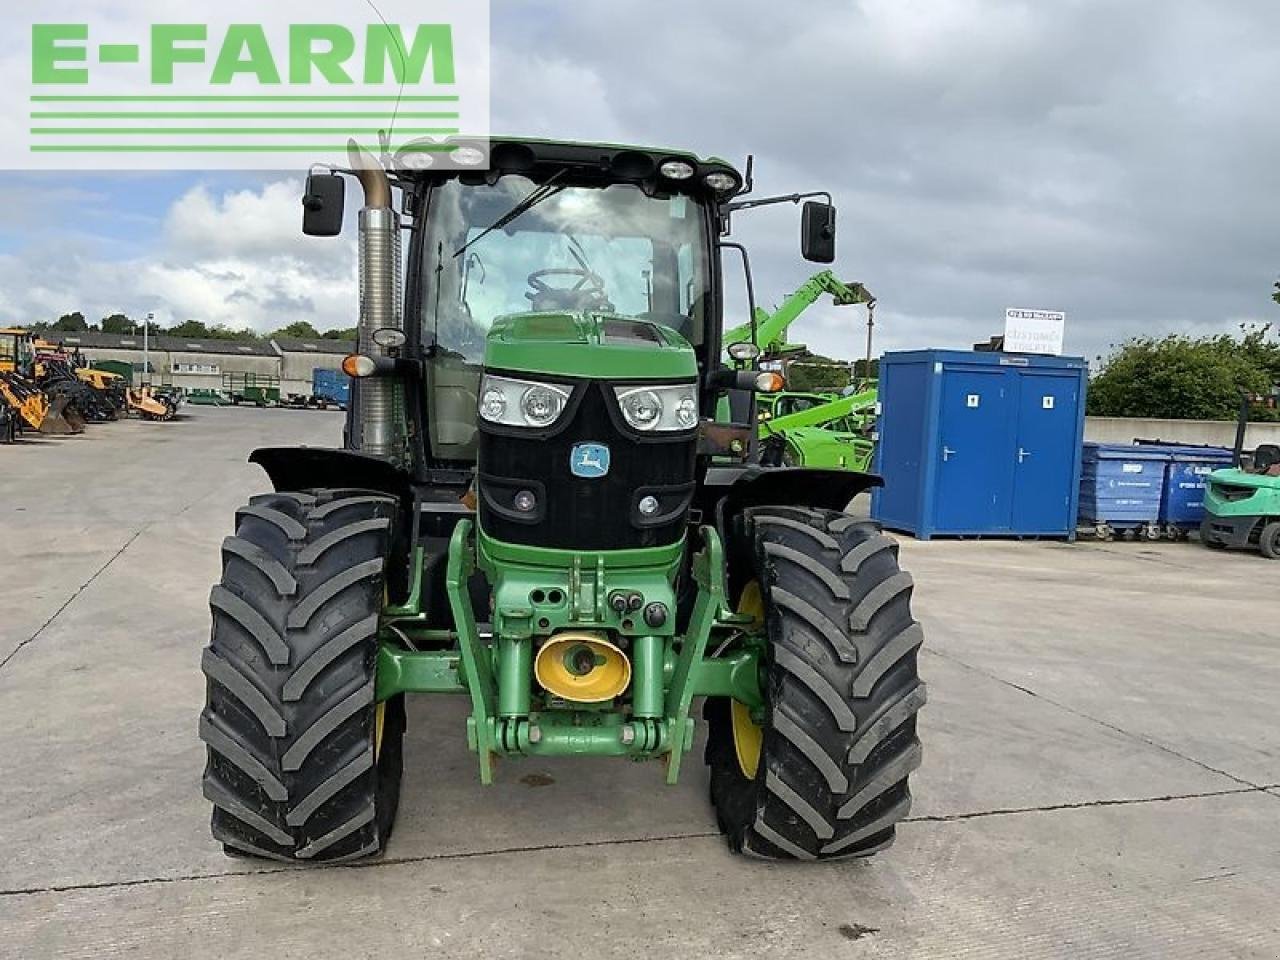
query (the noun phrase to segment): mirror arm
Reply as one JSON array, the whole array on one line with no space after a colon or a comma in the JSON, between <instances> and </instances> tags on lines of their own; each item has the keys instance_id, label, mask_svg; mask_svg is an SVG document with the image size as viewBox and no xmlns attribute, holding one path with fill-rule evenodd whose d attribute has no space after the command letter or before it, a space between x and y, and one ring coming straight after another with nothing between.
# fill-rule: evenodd
<instances>
[{"instance_id":1,"label":"mirror arm","mask_svg":"<svg viewBox=\"0 0 1280 960\"><path fill-rule=\"evenodd\" d=\"M762 206L786 203L798 204L805 199L824 198L828 205L834 205L833 199L830 193L826 191L805 192L781 196L768 197L750 200L731 202L722 205L722 210L727 214L738 210L749 209Z\"/></svg>"},{"instance_id":2,"label":"mirror arm","mask_svg":"<svg viewBox=\"0 0 1280 960\"><path fill-rule=\"evenodd\" d=\"M741 255L743 263L748 301L748 307L750 319L751 342L758 347L757 336L757 328L756 307L752 274L749 254L746 247L740 243L728 241L722 241L717 245L722 249L728 248L737 250Z\"/></svg>"}]
</instances>

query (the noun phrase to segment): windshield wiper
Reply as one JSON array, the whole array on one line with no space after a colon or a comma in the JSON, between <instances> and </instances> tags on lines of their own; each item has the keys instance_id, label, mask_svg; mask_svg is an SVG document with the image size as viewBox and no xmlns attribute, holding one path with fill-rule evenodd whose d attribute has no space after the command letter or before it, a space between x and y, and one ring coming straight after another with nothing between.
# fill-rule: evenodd
<instances>
[{"instance_id":1,"label":"windshield wiper","mask_svg":"<svg viewBox=\"0 0 1280 960\"><path fill-rule=\"evenodd\" d=\"M565 187L554 184L566 171L566 167L556 172L538 187L475 237L468 241L453 254L454 258L458 257L470 247L495 230L502 229L538 204L562 191Z\"/></svg>"}]
</instances>

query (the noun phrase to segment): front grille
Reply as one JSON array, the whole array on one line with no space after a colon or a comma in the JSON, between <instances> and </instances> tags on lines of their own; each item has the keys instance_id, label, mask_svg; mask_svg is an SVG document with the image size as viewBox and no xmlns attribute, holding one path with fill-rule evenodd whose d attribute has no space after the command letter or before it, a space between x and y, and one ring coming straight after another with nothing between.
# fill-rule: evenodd
<instances>
[{"instance_id":1,"label":"front grille","mask_svg":"<svg viewBox=\"0 0 1280 960\"><path fill-rule=\"evenodd\" d=\"M1220 499L1226 502L1239 502L1248 499L1257 493L1258 488L1249 486L1223 483L1218 483L1213 486L1214 491Z\"/></svg>"},{"instance_id":2,"label":"front grille","mask_svg":"<svg viewBox=\"0 0 1280 960\"><path fill-rule=\"evenodd\" d=\"M480 423L478 471L480 525L490 537L507 542L560 549L603 550L659 546L675 543L683 534L693 493L696 439L693 433L675 435L637 434L623 425L608 383L578 383L564 424L557 424L553 432L532 434ZM610 448L610 468L603 478L574 477L569 468L573 445L584 442L604 443ZM534 494L538 507L525 513L514 508L515 496L523 490ZM655 496L659 505L649 518L641 515L637 505L644 496Z\"/></svg>"}]
</instances>

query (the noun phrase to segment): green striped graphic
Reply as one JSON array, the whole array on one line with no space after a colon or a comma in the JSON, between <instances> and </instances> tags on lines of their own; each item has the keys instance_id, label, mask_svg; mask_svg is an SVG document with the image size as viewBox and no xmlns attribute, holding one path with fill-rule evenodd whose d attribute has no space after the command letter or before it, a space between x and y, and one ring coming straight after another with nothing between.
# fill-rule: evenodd
<instances>
[{"instance_id":1,"label":"green striped graphic","mask_svg":"<svg viewBox=\"0 0 1280 960\"><path fill-rule=\"evenodd\" d=\"M105 152L159 153L200 152L246 152L346 152L347 144L307 145L283 144L259 145L233 144L109 144L101 145L79 144L35 144L30 147L31 152L84 152L88 153ZM447 152L453 149L452 145L434 144L407 144L391 148L391 152Z\"/></svg>"},{"instance_id":2,"label":"green striped graphic","mask_svg":"<svg viewBox=\"0 0 1280 960\"><path fill-rule=\"evenodd\" d=\"M30 98L32 102L82 103L141 102L181 103L186 102L367 102L407 103L420 102L458 102L458 96L383 95L133 95L35 95Z\"/></svg>"},{"instance_id":3,"label":"green striped graphic","mask_svg":"<svg viewBox=\"0 0 1280 960\"><path fill-rule=\"evenodd\" d=\"M377 135L386 128L292 127L280 129L272 129L261 127L194 128L116 127L34 127L29 132L34 135L163 135L196 136L245 134L267 136L293 135L298 134ZM430 127L414 128L397 127L395 132L399 134L432 135L454 135L460 133L459 128Z\"/></svg>"}]
</instances>

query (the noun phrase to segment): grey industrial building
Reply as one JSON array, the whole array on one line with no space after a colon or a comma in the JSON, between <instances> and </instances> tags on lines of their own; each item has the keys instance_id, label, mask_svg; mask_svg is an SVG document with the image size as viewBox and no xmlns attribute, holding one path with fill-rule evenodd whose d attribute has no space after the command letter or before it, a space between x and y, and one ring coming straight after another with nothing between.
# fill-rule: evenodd
<instances>
[{"instance_id":1,"label":"grey industrial building","mask_svg":"<svg viewBox=\"0 0 1280 960\"><path fill-rule=\"evenodd\" d=\"M355 343L346 341L329 339L311 340L284 338L277 337L271 340L279 355L281 388L282 394L310 394L312 390L312 374L315 369L340 370L342 358L355 351Z\"/></svg>"},{"instance_id":2,"label":"grey industrial building","mask_svg":"<svg viewBox=\"0 0 1280 960\"><path fill-rule=\"evenodd\" d=\"M161 334L149 337L146 356L152 380L192 389L221 389L226 374L274 377L280 381L282 395L311 393L312 373L316 368L340 370L341 360L355 349L354 343L330 339L308 340L285 338L254 340L194 339ZM71 333L49 332L43 335L48 339L81 351L87 362L109 360L127 363L137 372L143 371L144 344L142 334L113 334L90 331Z\"/></svg>"}]
</instances>

